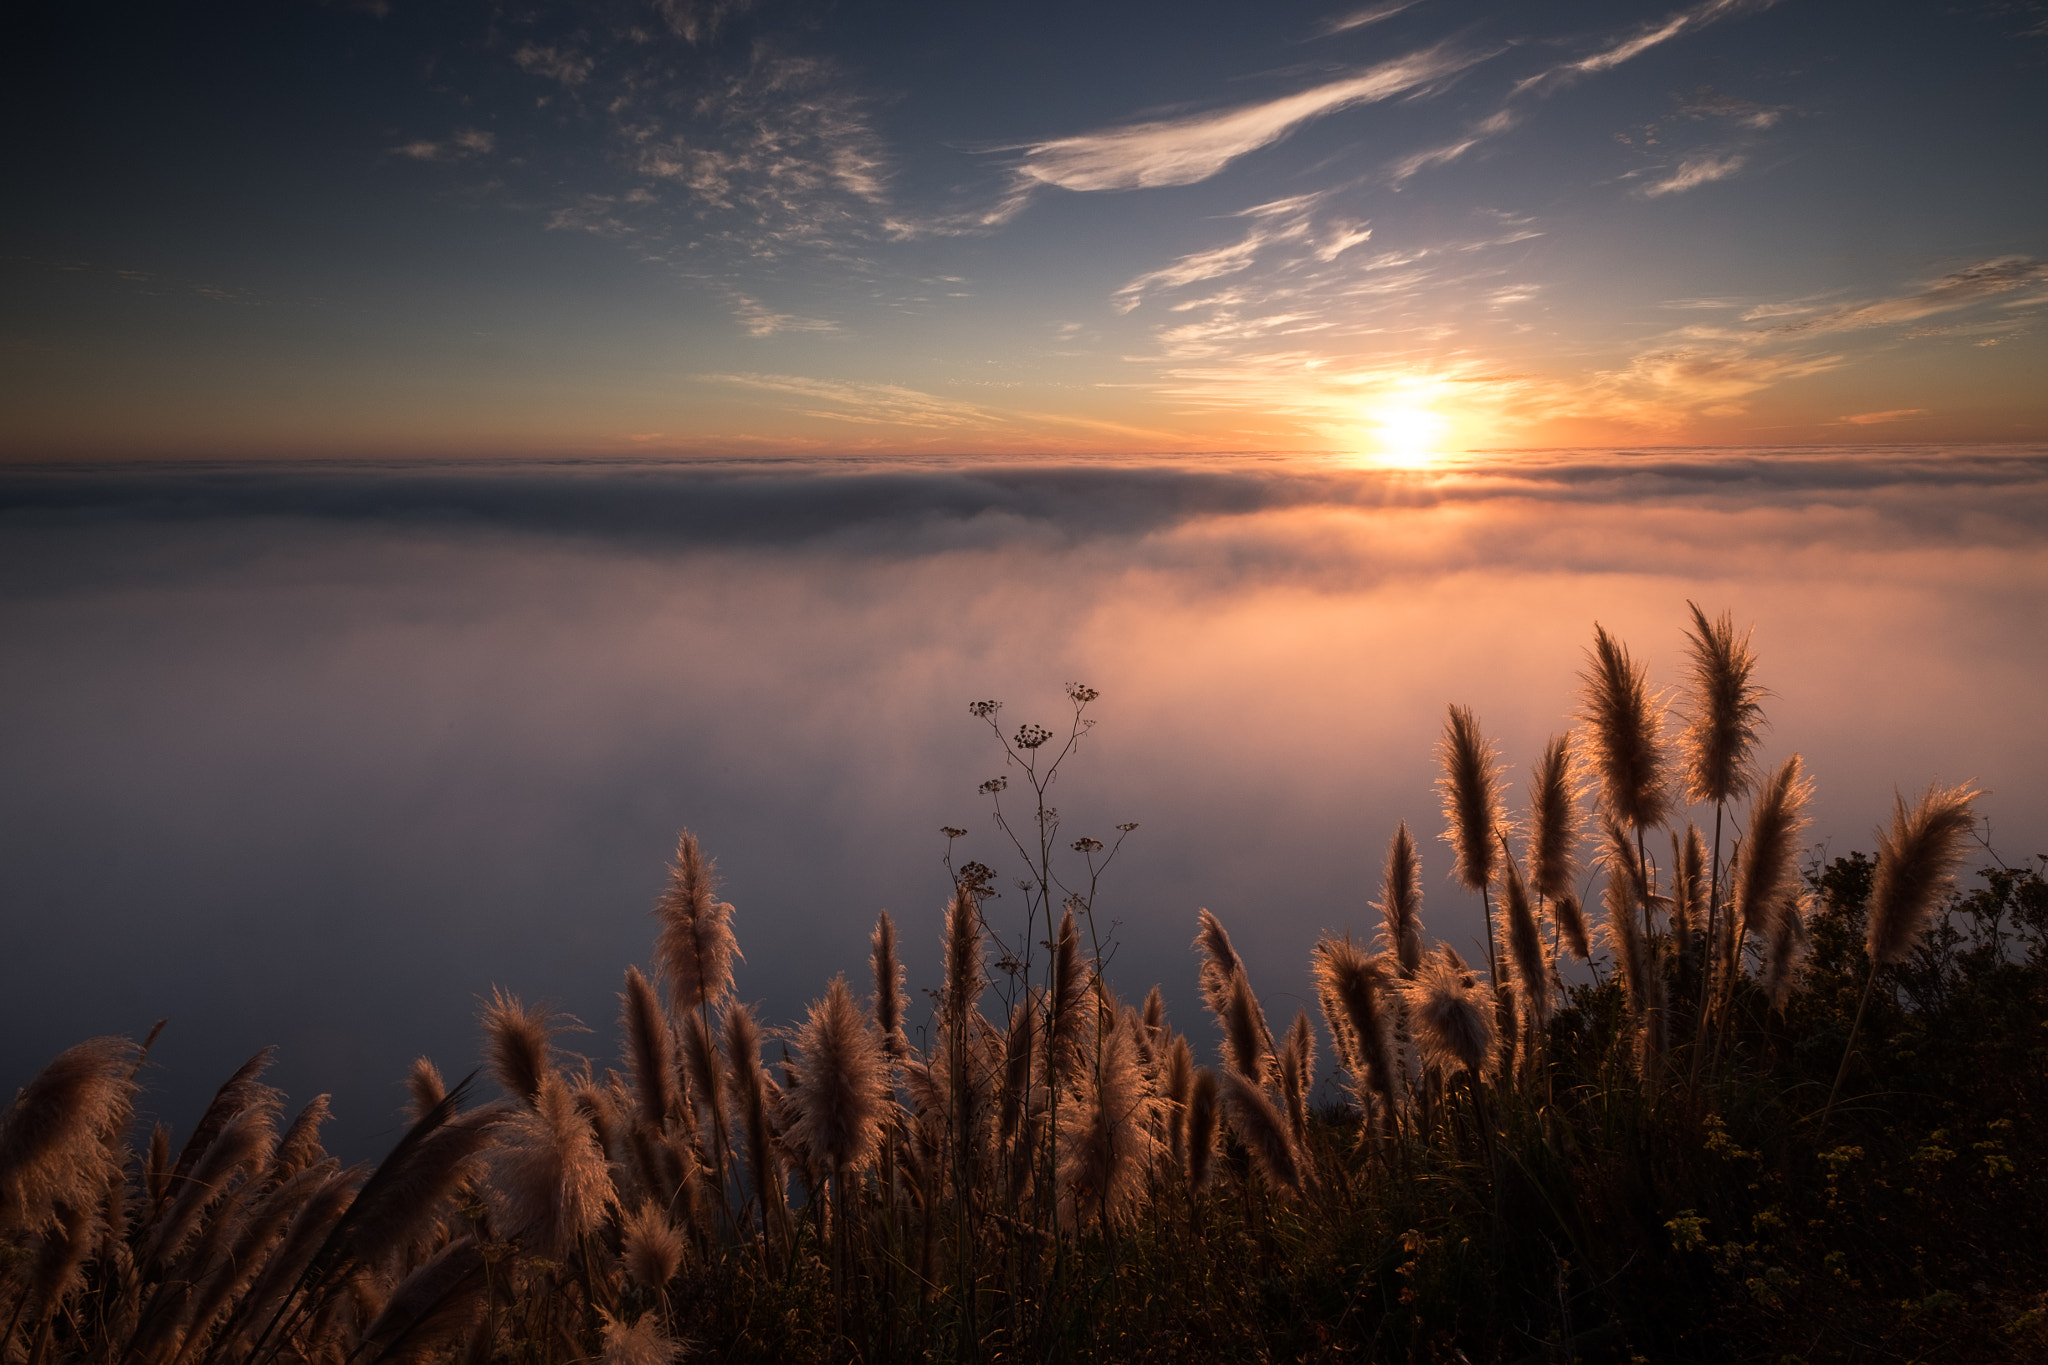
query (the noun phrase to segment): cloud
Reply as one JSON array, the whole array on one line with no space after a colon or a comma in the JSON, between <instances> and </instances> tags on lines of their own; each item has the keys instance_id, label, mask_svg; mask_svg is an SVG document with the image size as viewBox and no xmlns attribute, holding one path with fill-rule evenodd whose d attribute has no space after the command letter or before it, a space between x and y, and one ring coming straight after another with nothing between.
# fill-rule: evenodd
<instances>
[{"instance_id":1,"label":"cloud","mask_svg":"<svg viewBox=\"0 0 2048 1365\"><path fill-rule=\"evenodd\" d=\"M588 54L564 47L526 43L512 54L513 63L529 73L558 82L572 91L589 79L596 67L596 59Z\"/></svg>"},{"instance_id":2,"label":"cloud","mask_svg":"<svg viewBox=\"0 0 2048 1365\"><path fill-rule=\"evenodd\" d=\"M1727 119L1750 131L1765 131L1772 127L1790 110L1790 106L1768 106L1730 96L1703 85L1690 96L1680 98L1679 107L1682 114L1695 118L1713 117Z\"/></svg>"},{"instance_id":3,"label":"cloud","mask_svg":"<svg viewBox=\"0 0 2048 1365\"><path fill-rule=\"evenodd\" d=\"M1841 423L1858 426L1886 424L1923 416L1931 415L1931 409L1915 408L1874 412L1844 416L1839 419Z\"/></svg>"},{"instance_id":4,"label":"cloud","mask_svg":"<svg viewBox=\"0 0 2048 1365\"><path fill-rule=\"evenodd\" d=\"M1729 16L1770 7L1777 0L1704 0L1692 8L1675 12L1661 21L1641 26L1635 33L1588 57L1560 64L1519 83L1513 91L1517 94L1561 86L1584 76L1610 70L1665 42Z\"/></svg>"},{"instance_id":5,"label":"cloud","mask_svg":"<svg viewBox=\"0 0 2048 1365\"><path fill-rule=\"evenodd\" d=\"M617 212L618 198L606 195L584 195L577 202L554 209L547 218L546 226L549 231L580 231L603 237L623 237L635 233L634 227L622 219Z\"/></svg>"},{"instance_id":6,"label":"cloud","mask_svg":"<svg viewBox=\"0 0 2048 1365\"><path fill-rule=\"evenodd\" d=\"M707 42L715 37L728 20L752 9L752 0L653 0L654 8L660 12L673 33L692 44Z\"/></svg>"},{"instance_id":7,"label":"cloud","mask_svg":"<svg viewBox=\"0 0 2048 1365\"><path fill-rule=\"evenodd\" d=\"M1666 179L1644 186L1639 193L1652 198L1687 191L1700 185L1726 179L1740 171L1748 160L1743 154L1711 155L1684 158L1677 170Z\"/></svg>"},{"instance_id":8,"label":"cloud","mask_svg":"<svg viewBox=\"0 0 2048 1365\"><path fill-rule=\"evenodd\" d=\"M1515 127L1520 120L1512 111L1503 109L1474 125L1459 140L1401 158L1392 164L1390 177L1395 186L1400 186L1424 169L1456 160L1481 142Z\"/></svg>"},{"instance_id":9,"label":"cloud","mask_svg":"<svg viewBox=\"0 0 2048 1365\"><path fill-rule=\"evenodd\" d=\"M1117 311L1127 313L1138 307L1145 291L1156 288L1174 288L1201 281L1230 275L1248 268L1260 250L1273 243L1300 239L1309 232L1309 222L1304 216L1276 228L1258 226L1237 242L1185 255L1164 267L1139 275L1116 291L1113 300Z\"/></svg>"},{"instance_id":10,"label":"cloud","mask_svg":"<svg viewBox=\"0 0 2048 1365\"><path fill-rule=\"evenodd\" d=\"M876 211L886 203L889 171L882 142L869 123L862 102L843 89L835 67L823 60L757 54L747 69L712 84L695 98L688 126L678 128L659 110L631 110L618 127L632 170L644 179L681 186L697 207L735 218L732 241L743 248L829 243L880 233Z\"/></svg>"},{"instance_id":11,"label":"cloud","mask_svg":"<svg viewBox=\"0 0 2048 1365\"><path fill-rule=\"evenodd\" d=\"M490 132L471 128L457 129L447 141L417 140L391 148L392 153L420 161L441 161L488 154L495 149L495 137Z\"/></svg>"},{"instance_id":12,"label":"cloud","mask_svg":"<svg viewBox=\"0 0 2048 1365\"><path fill-rule=\"evenodd\" d=\"M1385 0L1379 3L1320 21L1315 28L1318 37L1329 37L1380 22L1413 7L1421 0Z\"/></svg>"},{"instance_id":13,"label":"cloud","mask_svg":"<svg viewBox=\"0 0 2048 1365\"><path fill-rule=\"evenodd\" d=\"M1079 191L1109 191L1194 184L1213 176L1236 159L1279 140L1306 122L1358 105L1381 101L1426 87L1484 60L1490 53L1453 52L1448 45L1440 45L1289 96L1211 113L1127 125L1094 133L1027 144L1018 173L1023 180Z\"/></svg>"},{"instance_id":14,"label":"cloud","mask_svg":"<svg viewBox=\"0 0 2048 1365\"><path fill-rule=\"evenodd\" d=\"M766 338L782 332L821 333L839 330L835 321L775 312L751 297L736 293L733 297L733 310L736 318L751 337Z\"/></svg>"},{"instance_id":15,"label":"cloud","mask_svg":"<svg viewBox=\"0 0 2048 1365\"><path fill-rule=\"evenodd\" d=\"M813 379L797 376L750 373L696 375L701 382L736 386L790 396L806 406L793 406L790 411L810 416L866 425L879 424L925 428L986 427L996 425L998 419L985 410L898 385Z\"/></svg>"},{"instance_id":16,"label":"cloud","mask_svg":"<svg viewBox=\"0 0 2048 1365\"><path fill-rule=\"evenodd\" d=\"M1893 298L1837 308L1811 318L1777 327L1779 333L1832 333L1892 325L1983 303L2035 287L2048 286L2048 263L2031 257L2016 255L1997 258L1945 274L1906 294ZM2029 296L2010 300L2011 305L2028 306L2048 302L2048 297Z\"/></svg>"}]
</instances>

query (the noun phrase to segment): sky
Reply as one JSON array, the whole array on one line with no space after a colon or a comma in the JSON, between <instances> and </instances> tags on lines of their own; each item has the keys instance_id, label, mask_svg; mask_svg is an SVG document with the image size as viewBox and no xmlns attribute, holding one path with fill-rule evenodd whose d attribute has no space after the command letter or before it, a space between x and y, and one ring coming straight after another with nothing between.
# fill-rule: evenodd
<instances>
[{"instance_id":1,"label":"sky","mask_svg":"<svg viewBox=\"0 0 2048 1365\"><path fill-rule=\"evenodd\" d=\"M1513 815L1546 739L1573 725L1595 622L1616 634L1681 707L1688 599L1755 632L1767 766L1798 752L1817 786L1805 845L1823 857L1870 850L1897 794L1966 781L1985 789L1976 866L2048 851L2048 451L1959 446L1564 454L1418 471L1363 468L1345 456L991 461L913 457L593 464L589 461L0 468L0 1066L0 1095L80 1038L166 1026L144 1105L185 1132L215 1085L260 1046L278 1046L277 1081L297 1100L334 1094L333 1150L371 1157L394 1140L407 1066L424 1053L453 1079L477 1063L477 1004L498 987L581 1019L563 1046L611 1066L623 968L652 963L653 907L679 830L693 828L719 863L743 953L736 988L770 1026L793 1023L839 971L864 991L868 932L884 907L900 925L916 1026L938 972L946 825L968 831L953 851L1000 870L990 924L1022 938L1015 873L978 786L1005 766L969 702L1001 699L1003 728L1067 721L1066 684L1095 686L1094 728L1052 793L1066 841L1137 823L1100 886L1112 989L1135 1001L1154 983L1205 1062L1217 1040L1196 995L1195 910L1223 917L1277 1026L1310 1001L1309 949L1324 932L1373 940L1383 849L1405 819L1421 844L1427 932L1483 959L1480 905L1449 877L1435 748L1450 702L1471 706L1506 766Z\"/></svg>"},{"instance_id":2,"label":"sky","mask_svg":"<svg viewBox=\"0 0 2048 1365\"><path fill-rule=\"evenodd\" d=\"M2048 439L2048 175L2048 6L2037 0L1703 0L1693 3L1045 3L1020 7L848 0L630 0L570 5L266 0L262 4L16 6L0 75L10 135L0 147L0 460L511 458L1310 451L1412 465L1446 451L1574 447L2024 442Z\"/></svg>"}]
</instances>

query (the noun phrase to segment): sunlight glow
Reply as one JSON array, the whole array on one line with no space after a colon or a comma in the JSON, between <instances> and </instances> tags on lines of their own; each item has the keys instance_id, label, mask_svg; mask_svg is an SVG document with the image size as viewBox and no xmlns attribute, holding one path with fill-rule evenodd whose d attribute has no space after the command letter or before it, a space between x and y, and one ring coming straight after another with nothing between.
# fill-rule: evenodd
<instances>
[{"instance_id":1,"label":"sunlight glow","mask_svg":"<svg viewBox=\"0 0 2048 1365\"><path fill-rule=\"evenodd\" d=\"M1373 408L1369 415L1376 429L1377 461L1387 467L1418 469L1430 466L1441 451L1450 422L1435 411L1418 403L1397 402Z\"/></svg>"}]
</instances>

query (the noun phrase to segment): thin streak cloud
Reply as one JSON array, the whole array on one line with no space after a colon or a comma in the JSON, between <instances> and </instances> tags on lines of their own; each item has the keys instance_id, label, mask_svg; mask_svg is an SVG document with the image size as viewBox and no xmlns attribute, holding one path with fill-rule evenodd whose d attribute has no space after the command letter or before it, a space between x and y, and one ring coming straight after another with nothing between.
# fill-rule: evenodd
<instances>
[{"instance_id":1,"label":"thin streak cloud","mask_svg":"<svg viewBox=\"0 0 2048 1365\"><path fill-rule=\"evenodd\" d=\"M1777 0L1707 0L1701 4L1675 13L1658 23L1644 26L1631 36L1591 56L1555 66L1518 84L1514 93L1546 89L1570 82L1581 76L1600 73L1614 68L1678 36L1735 14L1768 8Z\"/></svg>"},{"instance_id":2,"label":"thin streak cloud","mask_svg":"<svg viewBox=\"0 0 2048 1365\"><path fill-rule=\"evenodd\" d=\"M1239 158L1282 139L1304 123L1358 105L1377 102L1424 88L1489 58L1493 53L1458 52L1441 45L1381 64L1359 74L1280 98L1211 113L1141 123L1028 145L1018 173L1024 179L1078 191L1102 191L1189 185L1208 179Z\"/></svg>"},{"instance_id":3,"label":"thin streak cloud","mask_svg":"<svg viewBox=\"0 0 2048 1365\"><path fill-rule=\"evenodd\" d=\"M1683 159L1674 174L1644 187L1641 192L1646 197L1656 198L1689 190L1701 185L1733 177L1747 164L1747 157L1739 153L1722 156L1708 155Z\"/></svg>"},{"instance_id":4,"label":"thin streak cloud","mask_svg":"<svg viewBox=\"0 0 2048 1365\"><path fill-rule=\"evenodd\" d=\"M1388 0L1388 2L1368 6L1326 19L1317 26L1317 37L1329 37L1371 25L1392 17L1415 6L1421 0Z\"/></svg>"}]
</instances>

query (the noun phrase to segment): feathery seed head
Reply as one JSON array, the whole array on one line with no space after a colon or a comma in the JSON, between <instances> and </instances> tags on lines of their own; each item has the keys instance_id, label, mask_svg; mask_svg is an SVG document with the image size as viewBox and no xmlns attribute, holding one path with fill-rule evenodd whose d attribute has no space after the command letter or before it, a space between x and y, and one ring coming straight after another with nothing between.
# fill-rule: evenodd
<instances>
[{"instance_id":1,"label":"feathery seed head","mask_svg":"<svg viewBox=\"0 0 2048 1365\"><path fill-rule=\"evenodd\" d=\"M1129 1015L1103 1034L1094 1068L1059 1115L1061 1157L1058 1176L1064 1215L1072 1226L1095 1217L1112 1226L1131 1224L1141 1212L1147 1177L1158 1153L1153 1120L1155 1107L1138 1066L1130 1025L1135 1019Z\"/></svg>"},{"instance_id":2,"label":"feathery seed head","mask_svg":"<svg viewBox=\"0 0 2048 1365\"><path fill-rule=\"evenodd\" d=\"M1351 1076L1351 1089L1369 1123L1372 1110L1368 1096L1377 1096L1384 1113L1396 1113L1401 1099L1395 1038L1398 1001L1389 956L1369 957L1347 940L1326 938L1317 944L1312 956L1314 980L1334 1037L1341 1038L1339 1054ZM1427 964L1418 961L1417 974L1427 970Z\"/></svg>"},{"instance_id":3,"label":"feathery seed head","mask_svg":"<svg viewBox=\"0 0 2048 1365\"><path fill-rule=\"evenodd\" d=\"M1552 1010L1550 966L1532 904L1515 861L1504 853L1501 903L1498 913L1508 950L1507 957L1513 973L1517 997L1528 1018L1538 1029L1548 1026Z\"/></svg>"},{"instance_id":4,"label":"feathery seed head","mask_svg":"<svg viewBox=\"0 0 2048 1365\"><path fill-rule=\"evenodd\" d=\"M1580 806L1580 790L1571 732L1550 739L1532 774L1527 852L1530 883L1537 895L1554 900L1571 893L1577 875L1576 850L1583 818Z\"/></svg>"},{"instance_id":5,"label":"feathery seed head","mask_svg":"<svg viewBox=\"0 0 2048 1365\"><path fill-rule=\"evenodd\" d=\"M1438 750L1444 772L1439 781L1447 829L1442 837L1454 847L1456 876L1468 890L1479 891L1491 882L1497 853L1496 838L1505 816L1501 803L1501 768L1492 745L1483 739L1477 718L1469 708L1452 704Z\"/></svg>"},{"instance_id":6,"label":"feathery seed head","mask_svg":"<svg viewBox=\"0 0 2048 1365\"><path fill-rule=\"evenodd\" d=\"M1460 956L1446 943L1438 954L1428 956L1414 978L1403 985L1416 1042L1425 1063L1449 1077L1461 1071L1483 1080L1494 1068L1497 1045L1497 1022L1489 991L1480 986Z\"/></svg>"},{"instance_id":7,"label":"feathery seed head","mask_svg":"<svg viewBox=\"0 0 2048 1365\"><path fill-rule=\"evenodd\" d=\"M871 939L871 967L875 983L874 1015L884 1049L891 1063L901 1063L908 1055L908 1043L903 1031L904 1004L903 997L905 973L897 954L895 926L887 910L879 913Z\"/></svg>"},{"instance_id":8,"label":"feathery seed head","mask_svg":"<svg viewBox=\"0 0 2048 1365\"><path fill-rule=\"evenodd\" d=\"M1422 892L1419 862L1413 838L1403 820L1390 840L1384 868L1381 899L1378 905L1384 918L1383 937L1387 950L1395 956L1404 977L1411 976L1419 965L1423 949L1421 916Z\"/></svg>"},{"instance_id":9,"label":"feathery seed head","mask_svg":"<svg viewBox=\"0 0 2048 1365\"><path fill-rule=\"evenodd\" d=\"M1767 939L1771 920L1781 900L1796 894L1798 839L1808 823L1804 808L1812 793L1812 783L1802 777L1798 754L1787 759L1764 784L1753 805L1741 862L1734 880L1736 910L1747 933Z\"/></svg>"},{"instance_id":10,"label":"feathery seed head","mask_svg":"<svg viewBox=\"0 0 2048 1365\"><path fill-rule=\"evenodd\" d=\"M732 960L740 955L731 926L733 907L716 899L716 865L704 856L694 835L687 829L680 834L669 882L653 911L661 922L656 947L672 1013L677 1017L721 1000L733 985Z\"/></svg>"},{"instance_id":11,"label":"feathery seed head","mask_svg":"<svg viewBox=\"0 0 2048 1365\"><path fill-rule=\"evenodd\" d=\"M1752 754L1763 720L1761 700L1765 693L1750 680L1756 662L1747 630L1738 639L1727 611L1711 623L1697 604L1688 602L1694 624L1687 632L1691 656L1691 675L1687 707L1689 716L1679 744L1687 800L1699 803L1724 803L1746 794L1757 779Z\"/></svg>"},{"instance_id":12,"label":"feathery seed head","mask_svg":"<svg viewBox=\"0 0 2048 1365\"><path fill-rule=\"evenodd\" d=\"M824 998L812 1004L806 1021L798 1030L796 1042L802 1061L802 1084L789 1096L793 1113L787 1135L789 1142L827 1172L859 1173L875 1158L881 1138L887 1103L886 1069L880 1045L864 1019L843 975L834 978Z\"/></svg>"},{"instance_id":13,"label":"feathery seed head","mask_svg":"<svg viewBox=\"0 0 2048 1365\"><path fill-rule=\"evenodd\" d=\"M1625 647L1596 623L1595 645L1588 652L1589 668L1582 674L1584 715L1590 727L1593 765L1600 779L1599 806L1618 822L1641 829L1661 826L1667 818L1670 802L1662 743L1665 709L1662 699L1650 693L1646 668L1632 659Z\"/></svg>"},{"instance_id":14,"label":"feathery seed head","mask_svg":"<svg viewBox=\"0 0 2048 1365\"><path fill-rule=\"evenodd\" d=\"M1891 828L1879 834L1877 867L1871 894L1866 946L1873 963L1890 966L1904 960L1928 926L1965 853L1975 819L1972 803L1983 793L1964 784L1952 787L1931 786L1910 807L1897 795Z\"/></svg>"},{"instance_id":15,"label":"feathery seed head","mask_svg":"<svg viewBox=\"0 0 2048 1365\"><path fill-rule=\"evenodd\" d=\"M561 1261L593 1231L617 1202L610 1171L591 1124L579 1110L567 1085L552 1072L545 1075L531 1105L519 1108L501 1127L491 1156L492 1182L500 1196L503 1229L543 1256Z\"/></svg>"},{"instance_id":16,"label":"feathery seed head","mask_svg":"<svg viewBox=\"0 0 2048 1365\"><path fill-rule=\"evenodd\" d=\"M15 1098L0 1117L0 1228L44 1229L55 1226L59 1204L80 1207L94 1203L108 1176L108 1142L128 1123L134 1089L132 1075L139 1051L128 1038L100 1037L73 1046L54 1058Z\"/></svg>"},{"instance_id":17,"label":"feathery seed head","mask_svg":"<svg viewBox=\"0 0 2048 1365\"><path fill-rule=\"evenodd\" d=\"M685 1249L684 1240L658 1203L648 1200L641 1203L637 1210L623 1219L621 1231L622 1260L627 1273L635 1282L648 1289L661 1290L680 1271Z\"/></svg>"}]
</instances>

